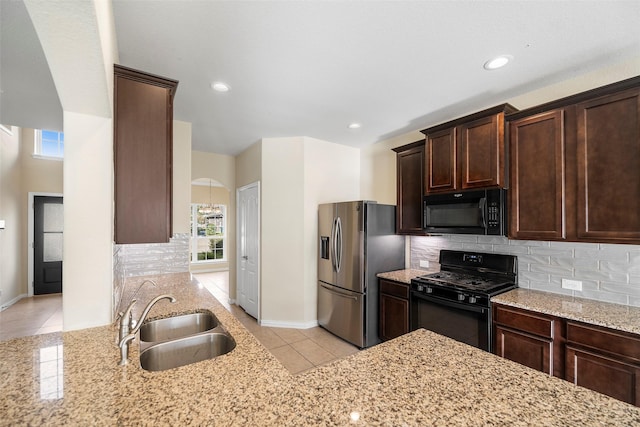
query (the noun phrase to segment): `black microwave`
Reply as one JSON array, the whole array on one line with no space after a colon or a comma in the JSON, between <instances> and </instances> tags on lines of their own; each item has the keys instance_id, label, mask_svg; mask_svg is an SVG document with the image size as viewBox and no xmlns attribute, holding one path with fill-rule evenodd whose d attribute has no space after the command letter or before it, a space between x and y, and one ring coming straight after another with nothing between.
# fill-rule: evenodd
<instances>
[{"instance_id":1,"label":"black microwave","mask_svg":"<svg viewBox=\"0 0 640 427\"><path fill-rule=\"evenodd\" d=\"M465 234L492 235L506 235L506 189L486 189L484 190L473 190L454 193L429 195L424 196L424 230L428 233Z\"/></svg>"}]
</instances>

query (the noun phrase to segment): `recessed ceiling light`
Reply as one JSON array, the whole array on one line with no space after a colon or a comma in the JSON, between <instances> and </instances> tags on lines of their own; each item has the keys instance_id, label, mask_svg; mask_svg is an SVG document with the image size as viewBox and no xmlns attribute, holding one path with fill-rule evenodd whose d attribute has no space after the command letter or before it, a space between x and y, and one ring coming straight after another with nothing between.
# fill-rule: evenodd
<instances>
[{"instance_id":1,"label":"recessed ceiling light","mask_svg":"<svg viewBox=\"0 0 640 427\"><path fill-rule=\"evenodd\" d=\"M215 82L211 84L211 88L216 91L221 92L226 92L230 90L230 88L227 84L220 82Z\"/></svg>"},{"instance_id":2,"label":"recessed ceiling light","mask_svg":"<svg viewBox=\"0 0 640 427\"><path fill-rule=\"evenodd\" d=\"M351 129L358 129L362 126L361 125L360 123L352 123L348 125L348 128Z\"/></svg>"},{"instance_id":3,"label":"recessed ceiling light","mask_svg":"<svg viewBox=\"0 0 640 427\"><path fill-rule=\"evenodd\" d=\"M504 66L514 58L510 55L501 55L485 62L485 63L483 67L487 70L492 70L500 68Z\"/></svg>"}]
</instances>

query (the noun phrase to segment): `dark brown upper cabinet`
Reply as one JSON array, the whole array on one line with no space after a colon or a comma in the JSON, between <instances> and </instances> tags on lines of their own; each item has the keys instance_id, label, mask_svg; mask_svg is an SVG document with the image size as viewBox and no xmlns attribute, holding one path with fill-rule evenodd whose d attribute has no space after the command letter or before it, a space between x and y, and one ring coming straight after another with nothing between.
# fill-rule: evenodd
<instances>
[{"instance_id":1,"label":"dark brown upper cabinet","mask_svg":"<svg viewBox=\"0 0 640 427\"><path fill-rule=\"evenodd\" d=\"M640 137L640 76L526 110L507 116L510 154L509 237L515 239L624 243L640 244Z\"/></svg>"},{"instance_id":2,"label":"dark brown upper cabinet","mask_svg":"<svg viewBox=\"0 0 640 427\"><path fill-rule=\"evenodd\" d=\"M578 240L596 241L614 239L620 241L640 242L640 87L577 104L577 222L576 231Z\"/></svg>"},{"instance_id":3,"label":"dark brown upper cabinet","mask_svg":"<svg viewBox=\"0 0 640 427\"><path fill-rule=\"evenodd\" d=\"M396 232L399 234L424 234L423 225L423 210L422 205L424 190L425 141L421 140L395 149L397 161L397 200L396 223Z\"/></svg>"},{"instance_id":4,"label":"dark brown upper cabinet","mask_svg":"<svg viewBox=\"0 0 640 427\"><path fill-rule=\"evenodd\" d=\"M422 131L426 136L426 165L425 188L427 194L449 192L480 188L505 187L505 124L504 120L505 114L517 111L514 107L508 104L503 104L486 110L426 129Z\"/></svg>"},{"instance_id":5,"label":"dark brown upper cabinet","mask_svg":"<svg viewBox=\"0 0 640 427\"><path fill-rule=\"evenodd\" d=\"M566 234L564 217L566 196L564 167L565 163L564 110L559 109L510 122L510 189L509 193L510 207L509 236L515 239L526 239L560 240L565 238Z\"/></svg>"},{"instance_id":6,"label":"dark brown upper cabinet","mask_svg":"<svg viewBox=\"0 0 640 427\"><path fill-rule=\"evenodd\" d=\"M114 132L115 218L115 242L119 244L150 243L167 243L172 235L172 145L173 99L178 83L177 81L157 76L114 64Z\"/></svg>"}]
</instances>

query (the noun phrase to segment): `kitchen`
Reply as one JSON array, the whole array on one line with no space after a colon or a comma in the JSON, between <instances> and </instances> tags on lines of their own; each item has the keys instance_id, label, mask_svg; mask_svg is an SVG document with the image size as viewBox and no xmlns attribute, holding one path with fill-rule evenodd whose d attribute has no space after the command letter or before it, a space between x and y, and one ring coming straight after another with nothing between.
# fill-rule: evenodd
<instances>
[{"instance_id":1,"label":"kitchen","mask_svg":"<svg viewBox=\"0 0 640 427\"><path fill-rule=\"evenodd\" d=\"M310 207L302 207L293 195L276 195L278 187L300 179L300 172L290 171L290 175L283 176L277 169L283 169L282 150L295 148L298 141L281 139L265 141L253 150L261 151L262 161L252 160L242 156L235 167L253 175L261 173L265 182L264 195L274 201L291 202L301 217L309 218L305 224L297 224L306 230L304 241L285 239L274 234L263 235L263 239L273 241L276 246L274 253L285 250L293 252L296 269L290 269L286 262L274 256L263 262L268 270L263 272L263 292L269 295L285 293L290 301L264 300L266 320L304 324L315 319L315 305L311 302L301 310L289 314L281 307L290 307L295 301L312 299L315 291L315 281L310 285L306 277L312 277L315 272L314 257L306 248L315 247L316 236L313 230L315 205L311 199ZM79 307L73 312L65 313L65 324L70 330L105 324L111 316L110 307L104 307L101 302L110 300L112 287L110 259L111 255L110 232L91 230L95 239L109 243L100 248L98 259L106 261L89 266L70 265L70 300L65 300L65 305ZM360 180L352 179L340 199L372 198L382 203L395 204L395 154L389 149L414 141L420 137L420 132L411 132L388 140L360 152L343 148L335 148L347 152L359 166ZM637 61L622 65L615 64L585 77L572 79L570 85L565 82L547 87L546 92L540 91L524 100L508 99L520 108L615 81L637 74ZM71 182L71 188L65 187L65 194L73 212L74 197L82 196L77 204L92 203L96 211L95 219L108 229L112 219L107 214L110 200ZM102 158L110 158L110 137L97 131L108 129L110 124L69 113L65 119L65 125L79 124L81 130L89 126L92 153L100 147ZM88 178L96 177L99 184L103 182L101 173L108 173L102 164L74 165L73 148L65 164L65 172ZM83 243L83 229L69 229L73 235L69 247L70 257L80 259L87 248ZM287 225L287 218L282 218L275 209L265 212L274 225ZM297 153L288 160L293 167L300 159L305 166L312 167L313 159L307 160L304 153ZM318 147L318 153L322 153L327 144L310 140L309 145ZM489 245L487 241L477 240L462 242L452 242L473 245ZM281 273L286 267L289 286L281 285ZM243 185L246 178L235 175L236 181L234 187ZM302 289L293 285L297 280L308 284ZM296 189L308 193L312 190L318 192L318 187ZM110 194L109 185L103 185L103 194ZM79 215L77 227L84 226ZM92 288L86 289L84 283L92 283ZM268 187L270 177L275 178ZM75 131L70 127L72 138ZM82 156L82 149L77 154Z\"/></svg>"}]
</instances>

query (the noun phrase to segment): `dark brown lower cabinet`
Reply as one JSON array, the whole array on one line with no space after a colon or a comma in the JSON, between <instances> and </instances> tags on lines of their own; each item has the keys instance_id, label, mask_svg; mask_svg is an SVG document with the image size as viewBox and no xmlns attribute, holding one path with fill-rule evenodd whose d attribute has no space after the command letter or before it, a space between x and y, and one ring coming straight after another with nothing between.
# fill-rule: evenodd
<instances>
[{"instance_id":1,"label":"dark brown lower cabinet","mask_svg":"<svg viewBox=\"0 0 640 427\"><path fill-rule=\"evenodd\" d=\"M495 353L500 356L554 376L563 377L564 353L563 345L564 341L562 323L561 319L508 306L494 305L493 309L494 327L494 345Z\"/></svg>"},{"instance_id":2,"label":"dark brown lower cabinet","mask_svg":"<svg viewBox=\"0 0 640 427\"><path fill-rule=\"evenodd\" d=\"M620 331L513 307L493 304L494 344L495 354L532 368L567 380L575 384L640 407L640 335Z\"/></svg>"},{"instance_id":3,"label":"dark brown lower cabinet","mask_svg":"<svg viewBox=\"0 0 640 427\"><path fill-rule=\"evenodd\" d=\"M409 285L403 283L379 279L380 294L379 299L380 308L379 317L379 335L381 340L386 341L400 336L409 332Z\"/></svg>"},{"instance_id":4,"label":"dark brown lower cabinet","mask_svg":"<svg viewBox=\"0 0 640 427\"><path fill-rule=\"evenodd\" d=\"M640 337L633 335L598 327L567 321L566 371L566 379L574 384L588 388L610 396L633 405L640 406Z\"/></svg>"},{"instance_id":5,"label":"dark brown lower cabinet","mask_svg":"<svg viewBox=\"0 0 640 427\"><path fill-rule=\"evenodd\" d=\"M496 326L496 335L495 350L496 354L502 357L519 363L529 367L552 375L553 365L551 361L551 357L553 349L553 340L537 337L511 329Z\"/></svg>"}]
</instances>

